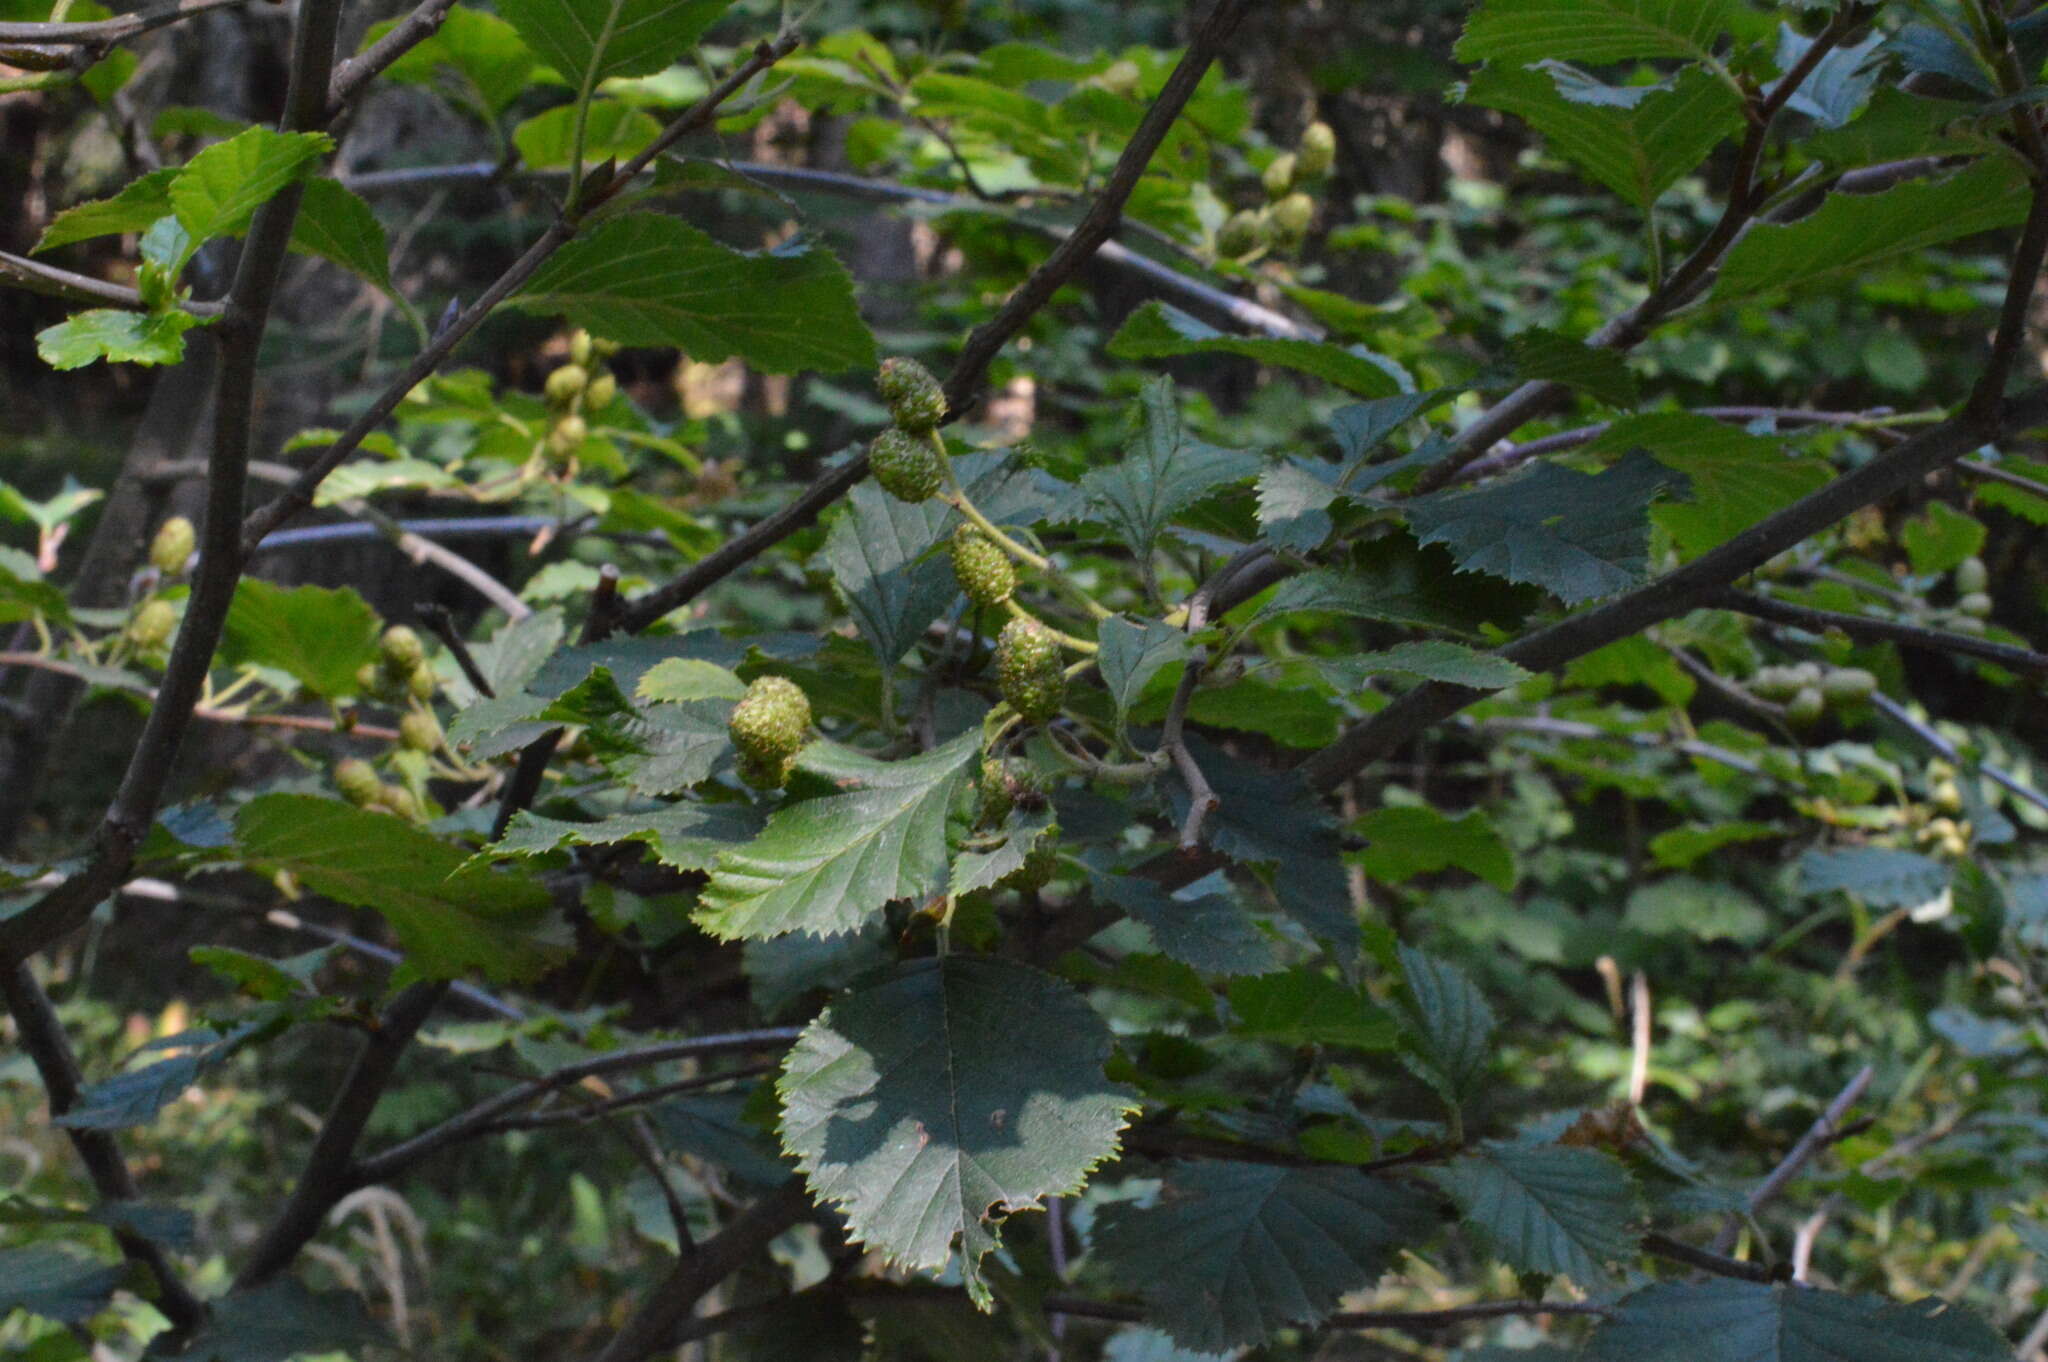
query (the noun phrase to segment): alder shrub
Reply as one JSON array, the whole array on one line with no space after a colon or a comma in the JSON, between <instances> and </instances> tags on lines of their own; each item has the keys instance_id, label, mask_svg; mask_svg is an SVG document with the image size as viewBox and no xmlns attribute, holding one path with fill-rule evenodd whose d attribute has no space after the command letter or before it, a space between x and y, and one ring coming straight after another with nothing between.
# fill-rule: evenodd
<instances>
[{"instance_id":1,"label":"alder shrub","mask_svg":"<svg viewBox=\"0 0 2048 1362\"><path fill-rule=\"evenodd\" d=\"M2043 1343L2041 953L2048 948L2038 701L2048 398L2030 325L2048 232L2042 17L1998 0L1488 0L1472 6L828 4L807 15L734 0L432 0L380 24L334 0L141 8L15 0L0 10L5 97L127 160L11 206L40 236L0 268L56 393L182 393L192 417L144 429L112 492L10 470L0 571L9 745L0 929L11 1050L0 1061L0 1342L19 1357L1186 1358L1388 1356L1523 1362L1994 1362ZM196 24L269 69L253 123L148 74ZM1373 187L1395 127L1369 108L1429 117L1459 174L1418 200ZM307 547L355 534L411 561L390 589ZM345 351L314 429L272 433L278 402ZM81 776L91 733L119 735L120 771ZM887 240L923 261L911 279L869 258ZM117 564L113 597L87 590L80 558Z\"/></svg>"}]
</instances>

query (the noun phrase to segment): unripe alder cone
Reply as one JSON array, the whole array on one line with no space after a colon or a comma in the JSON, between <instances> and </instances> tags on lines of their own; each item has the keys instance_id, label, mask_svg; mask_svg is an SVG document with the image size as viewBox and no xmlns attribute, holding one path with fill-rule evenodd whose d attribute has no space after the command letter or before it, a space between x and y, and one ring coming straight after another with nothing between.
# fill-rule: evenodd
<instances>
[{"instance_id":1,"label":"unripe alder cone","mask_svg":"<svg viewBox=\"0 0 2048 1362\"><path fill-rule=\"evenodd\" d=\"M560 459L567 459L578 450L588 434L587 422L579 415L571 413L563 416L556 421L548 436L548 448L550 453Z\"/></svg>"},{"instance_id":2,"label":"unripe alder cone","mask_svg":"<svg viewBox=\"0 0 2048 1362\"><path fill-rule=\"evenodd\" d=\"M1268 198L1277 201L1287 195L1295 183L1299 162L1295 153L1282 153L1269 163L1262 175L1262 186Z\"/></svg>"},{"instance_id":3,"label":"unripe alder cone","mask_svg":"<svg viewBox=\"0 0 2048 1362\"><path fill-rule=\"evenodd\" d=\"M551 404L564 408L571 406L580 395L584 394L590 383L588 371L580 364L573 363L559 367L550 373L545 383L545 396Z\"/></svg>"},{"instance_id":4,"label":"unripe alder cone","mask_svg":"<svg viewBox=\"0 0 2048 1362\"><path fill-rule=\"evenodd\" d=\"M1297 192L1288 195L1272 205L1271 222L1276 233L1282 240L1297 241L1305 236L1313 224L1315 213L1315 200L1306 193Z\"/></svg>"},{"instance_id":5,"label":"unripe alder cone","mask_svg":"<svg viewBox=\"0 0 2048 1362\"><path fill-rule=\"evenodd\" d=\"M951 539L951 558L957 582L970 601L980 607L994 607L1009 599L1016 587L1016 571L1007 553L981 530L969 524L961 524Z\"/></svg>"},{"instance_id":6,"label":"unripe alder cone","mask_svg":"<svg viewBox=\"0 0 2048 1362\"><path fill-rule=\"evenodd\" d=\"M411 821L418 821L425 813L417 798L409 788L394 782L381 786L377 802L394 814Z\"/></svg>"},{"instance_id":7,"label":"unripe alder cone","mask_svg":"<svg viewBox=\"0 0 2048 1362\"><path fill-rule=\"evenodd\" d=\"M1983 592L1988 588L1988 571L1981 559L1972 556L1959 564L1954 573L1955 590L1964 595Z\"/></svg>"},{"instance_id":8,"label":"unripe alder cone","mask_svg":"<svg viewBox=\"0 0 2048 1362\"><path fill-rule=\"evenodd\" d=\"M174 577L183 574L196 545L196 532L193 523L185 517L175 516L163 522L152 541L149 552L149 560L163 575Z\"/></svg>"},{"instance_id":9,"label":"unripe alder cone","mask_svg":"<svg viewBox=\"0 0 2048 1362\"><path fill-rule=\"evenodd\" d=\"M811 720L811 706L803 690L790 680L777 676L762 676L751 683L729 717L729 735L744 761L771 766L789 762L807 741Z\"/></svg>"},{"instance_id":10,"label":"unripe alder cone","mask_svg":"<svg viewBox=\"0 0 2048 1362\"><path fill-rule=\"evenodd\" d=\"M430 665L424 663L414 668L407 679L407 690L413 698L422 702L430 701L434 696L438 688L438 678Z\"/></svg>"},{"instance_id":11,"label":"unripe alder cone","mask_svg":"<svg viewBox=\"0 0 2048 1362\"><path fill-rule=\"evenodd\" d=\"M936 493L944 480L944 468L939 454L927 439L896 428L883 431L872 443L869 452L871 470L879 485L897 499L910 503L923 502Z\"/></svg>"},{"instance_id":12,"label":"unripe alder cone","mask_svg":"<svg viewBox=\"0 0 2048 1362\"><path fill-rule=\"evenodd\" d=\"M977 788L977 825L988 826L1001 822L1015 806L1015 787L1019 782L1012 768L1022 768L1022 763L1015 760L985 757L980 767Z\"/></svg>"},{"instance_id":13,"label":"unripe alder cone","mask_svg":"<svg viewBox=\"0 0 2048 1362\"><path fill-rule=\"evenodd\" d=\"M421 709L407 711L400 723L400 741L403 746L414 751L431 752L439 749L443 741L443 732L436 718L431 712Z\"/></svg>"},{"instance_id":14,"label":"unripe alder cone","mask_svg":"<svg viewBox=\"0 0 2048 1362\"><path fill-rule=\"evenodd\" d=\"M1823 678L1822 691L1825 699L1831 703L1846 703L1868 700L1878 688L1877 678L1872 672L1861 668L1837 668L1829 671Z\"/></svg>"},{"instance_id":15,"label":"unripe alder cone","mask_svg":"<svg viewBox=\"0 0 2048 1362\"><path fill-rule=\"evenodd\" d=\"M349 802L360 807L368 805L378 800L382 793L383 783L374 768L367 762L359 758L348 758L338 763L333 772L335 786Z\"/></svg>"},{"instance_id":16,"label":"unripe alder cone","mask_svg":"<svg viewBox=\"0 0 2048 1362\"><path fill-rule=\"evenodd\" d=\"M1748 686L1752 693L1763 699L1778 702L1788 701L1803 687L1800 679L1790 668L1778 666L1768 666L1758 670L1750 679Z\"/></svg>"},{"instance_id":17,"label":"unripe alder cone","mask_svg":"<svg viewBox=\"0 0 2048 1362\"><path fill-rule=\"evenodd\" d=\"M587 331L580 329L572 333L569 343L570 362L580 366L588 366L593 356L594 348L593 339Z\"/></svg>"},{"instance_id":18,"label":"unripe alder cone","mask_svg":"<svg viewBox=\"0 0 2048 1362\"><path fill-rule=\"evenodd\" d=\"M947 402L942 386L929 370L912 358L893 357L883 361L878 372L877 387L888 406L896 427L913 434L924 434L936 428L946 415Z\"/></svg>"},{"instance_id":19,"label":"unripe alder cone","mask_svg":"<svg viewBox=\"0 0 2048 1362\"><path fill-rule=\"evenodd\" d=\"M1051 632L1033 618L1019 617L1007 623L998 638L994 656L999 692L1026 722L1042 722L1058 715L1064 698L1066 683L1059 644Z\"/></svg>"},{"instance_id":20,"label":"unripe alder cone","mask_svg":"<svg viewBox=\"0 0 2048 1362\"><path fill-rule=\"evenodd\" d=\"M1981 620L1988 617L1992 612L1993 603L1991 597L1985 592L1981 590L1965 594L1958 602L1956 608L1961 614Z\"/></svg>"},{"instance_id":21,"label":"unripe alder cone","mask_svg":"<svg viewBox=\"0 0 2048 1362\"><path fill-rule=\"evenodd\" d=\"M1090 83L1113 94L1128 96L1136 92L1143 73L1134 61L1127 59L1119 59L1093 77Z\"/></svg>"},{"instance_id":22,"label":"unripe alder cone","mask_svg":"<svg viewBox=\"0 0 2048 1362\"><path fill-rule=\"evenodd\" d=\"M1263 223L1260 213L1250 210L1240 210L1230 216L1218 230L1215 246L1219 255L1228 258L1242 257L1262 245Z\"/></svg>"},{"instance_id":23,"label":"unripe alder cone","mask_svg":"<svg viewBox=\"0 0 2048 1362\"><path fill-rule=\"evenodd\" d=\"M1805 686L1800 689L1786 705L1786 719L1796 727L1807 727L1819 721L1825 711L1826 701L1822 690L1815 686Z\"/></svg>"},{"instance_id":24,"label":"unripe alder cone","mask_svg":"<svg viewBox=\"0 0 2048 1362\"><path fill-rule=\"evenodd\" d=\"M1327 173L1333 164L1336 147L1335 131L1326 123L1318 121L1310 124L1304 131L1297 149L1297 174L1302 177L1319 177Z\"/></svg>"},{"instance_id":25,"label":"unripe alder cone","mask_svg":"<svg viewBox=\"0 0 2048 1362\"><path fill-rule=\"evenodd\" d=\"M618 392L618 381L610 371L602 371L592 377L584 393L584 407L586 411L601 412L611 405Z\"/></svg>"},{"instance_id":26,"label":"unripe alder cone","mask_svg":"<svg viewBox=\"0 0 2048 1362\"><path fill-rule=\"evenodd\" d=\"M395 677L406 678L423 663L425 656L424 645L416 632L407 626L397 625L387 628L381 637L379 645L381 661L386 671Z\"/></svg>"},{"instance_id":27,"label":"unripe alder cone","mask_svg":"<svg viewBox=\"0 0 2048 1362\"><path fill-rule=\"evenodd\" d=\"M176 626L177 612L170 602L160 599L152 599L144 602L137 608L127 624L125 632L131 642L143 649L159 648L169 640Z\"/></svg>"}]
</instances>

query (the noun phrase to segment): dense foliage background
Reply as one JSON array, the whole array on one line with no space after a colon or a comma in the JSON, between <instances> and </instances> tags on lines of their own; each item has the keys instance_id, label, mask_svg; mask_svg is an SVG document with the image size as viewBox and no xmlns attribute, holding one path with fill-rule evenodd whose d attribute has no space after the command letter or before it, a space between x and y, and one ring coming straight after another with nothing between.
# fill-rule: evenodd
<instances>
[{"instance_id":1,"label":"dense foliage background","mask_svg":"<svg viewBox=\"0 0 2048 1362\"><path fill-rule=\"evenodd\" d=\"M932 1L521 0L383 8L197 0L114 15L92 0L0 4L0 993L0 1349L25 1358L1110 1358L2034 1362L2048 1342L2042 705L2048 458L2036 287L2048 241L2047 12L2002 0Z\"/></svg>"}]
</instances>

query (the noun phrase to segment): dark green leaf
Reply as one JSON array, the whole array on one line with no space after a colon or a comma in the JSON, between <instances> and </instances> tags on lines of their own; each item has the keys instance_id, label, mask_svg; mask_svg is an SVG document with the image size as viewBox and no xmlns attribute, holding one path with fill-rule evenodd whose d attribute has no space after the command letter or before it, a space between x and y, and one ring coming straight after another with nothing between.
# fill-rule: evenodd
<instances>
[{"instance_id":1,"label":"dark green leaf","mask_svg":"<svg viewBox=\"0 0 2048 1362\"><path fill-rule=\"evenodd\" d=\"M1114 1153L1132 1101L1127 1091L1102 1076L1112 1043L1106 1026L1072 988L1048 975L1002 960L955 955L907 962L885 981L838 1001L807 1028L788 1057L780 1083L783 1143L798 1159L815 1195L842 1208L853 1236L907 1269L933 1271L945 1266L958 1239L961 1271L971 1295L986 1309L991 1297L980 1267L1006 1215L1080 1188L1091 1170Z\"/></svg>"},{"instance_id":2,"label":"dark green leaf","mask_svg":"<svg viewBox=\"0 0 2048 1362\"><path fill-rule=\"evenodd\" d=\"M675 218L638 213L614 219L560 249L510 302L531 312L564 314L572 323L624 344L683 348L696 360L713 364L736 354L764 372L839 371L874 366L874 340L856 310L850 277L827 250L794 243L767 253L736 252ZM527 0L552 7L560 0Z\"/></svg>"},{"instance_id":3,"label":"dark green leaf","mask_svg":"<svg viewBox=\"0 0 2048 1362\"><path fill-rule=\"evenodd\" d=\"M529 933L551 903L545 887L524 876L468 865L467 853L392 816L359 809L338 801L293 794L271 794L252 800L236 815L237 847L246 860L267 869L290 871L305 888L352 905L376 910L390 923L407 954L410 968L427 977L454 977L474 968L497 980L522 977L542 967L549 955Z\"/></svg>"},{"instance_id":4,"label":"dark green leaf","mask_svg":"<svg viewBox=\"0 0 2048 1362\"><path fill-rule=\"evenodd\" d=\"M334 179L316 177L306 184L300 211L294 222L291 249L318 256L358 274L388 293L393 287L389 271L389 246L384 230L365 201Z\"/></svg>"},{"instance_id":5,"label":"dark green leaf","mask_svg":"<svg viewBox=\"0 0 2048 1362\"><path fill-rule=\"evenodd\" d=\"M1894 1362L2011 1362L2012 1346L1974 1314L1933 1297L1903 1305L1868 1296L1853 1296L1799 1286L1775 1286L1713 1279L1699 1284L1661 1283L1629 1295L1585 1347L1584 1362Z\"/></svg>"},{"instance_id":6,"label":"dark green leaf","mask_svg":"<svg viewBox=\"0 0 2048 1362\"><path fill-rule=\"evenodd\" d=\"M1298 967L1290 971L1235 979L1230 985L1229 998L1241 1033L1287 1045L1331 1045L1370 1050L1391 1049L1400 1039L1400 1026L1394 1016L1366 999L1360 992L1313 967Z\"/></svg>"},{"instance_id":7,"label":"dark green leaf","mask_svg":"<svg viewBox=\"0 0 2048 1362\"><path fill-rule=\"evenodd\" d=\"M1088 472L1079 485L1091 509L1089 517L1103 521L1136 552L1147 552L1174 517L1218 487L1245 479L1258 471L1258 459L1242 451L1226 450L1197 440L1185 432L1170 379L1149 380L1143 393L1141 425L1120 460Z\"/></svg>"},{"instance_id":8,"label":"dark green leaf","mask_svg":"<svg viewBox=\"0 0 2048 1362\"><path fill-rule=\"evenodd\" d=\"M1509 351L1517 376L1524 381L1553 381L1583 391L1615 407L1632 407L1638 400L1637 382L1622 355L1617 350L1598 348L1540 327L1523 331L1509 340Z\"/></svg>"},{"instance_id":9,"label":"dark green leaf","mask_svg":"<svg viewBox=\"0 0 2048 1362\"><path fill-rule=\"evenodd\" d=\"M532 51L574 87L589 90L611 77L651 75L684 58L708 27L721 16L732 0L500 0L499 9Z\"/></svg>"},{"instance_id":10,"label":"dark green leaf","mask_svg":"<svg viewBox=\"0 0 2048 1362\"><path fill-rule=\"evenodd\" d=\"M1414 877L1456 867L1472 873L1505 892L1512 890L1517 873L1511 848L1482 811L1473 808L1454 819L1425 805L1386 805L1363 816L1355 826L1370 844L1358 860L1370 876L1384 883L1403 883Z\"/></svg>"},{"instance_id":11,"label":"dark green leaf","mask_svg":"<svg viewBox=\"0 0 2048 1362\"><path fill-rule=\"evenodd\" d=\"M389 1343L385 1335L368 1314L360 1297L350 1291L312 1291L292 1278L282 1278L264 1285L232 1293L211 1303L209 1324L181 1356L197 1362L284 1362L304 1354L331 1353Z\"/></svg>"},{"instance_id":12,"label":"dark green leaf","mask_svg":"<svg viewBox=\"0 0 2048 1362\"><path fill-rule=\"evenodd\" d=\"M957 514L938 500L909 504L885 492L870 479L865 479L848 492L848 510L833 522L822 554L857 626L885 667L896 665L959 593L949 558L928 553Z\"/></svg>"},{"instance_id":13,"label":"dark green leaf","mask_svg":"<svg viewBox=\"0 0 2048 1362\"><path fill-rule=\"evenodd\" d=\"M1410 505L1409 524L1422 544L1445 543L1464 571L1485 571L1512 581L1539 584L1570 605L1623 591L1641 581L1646 566L1648 505L1662 492L1683 484L1682 476L1637 453L1596 475L1581 474L1550 462L1479 489L1435 494Z\"/></svg>"},{"instance_id":14,"label":"dark green leaf","mask_svg":"<svg viewBox=\"0 0 2048 1362\"><path fill-rule=\"evenodd\" d=\"M16 1309L64 1324L82 1324L109 1307L113 1294L127 1284L128 1273L120 1264L102 1265L75 1256L53 1245L44 1244L0 1250L0 1321Z\"/></svg>"},{"instance_id":15,"label":"dark green leaf","mask_svg":"<svg viewBox=\"0 0 2048 1362\"><path fill-rule=\"evenodd\" d=\"M436 87L444 70L463 83L462 95L477 102L487 114L496 115L532 84L533 55L510 24L494 15L457 4L448 9L437 31L407 51L383 73L386 79L400 83ZM372 26L363 42L367 48L399 21L391 20Z\"/></svg>"},{"instance_id":16,"label":"dark green leaf","mask_svg":"<svg viewBox=\"0 0 2048 1362\"><path fill-rule=\"evenodd\" d=\"M154 1042L139 1053L149 1054L170 1052L170 1057L136 1067L81 1090L74 1105L53 1123L70 1129L112 1131L147 1124L157 1113L252 1038L253 1028L243 1027L225 1033L199 1028Z\"/></svg>"},{"instance_id":17,"label":"dark green leaf","mask_svg":"<svg viewBox=\"0 0 2048 1362\"><path fill-rule=\"evenodd\" d=\"M1148 929L1159 952L1210 974L1263 974L1276 966L1274 945L1259 929L1221 874L1208 876L1170 895L1147 879L1102 873L1090 866L1090 881L1096 895L1120 908Z\"/></svg>"},{"instance_id":18,"label":"dark green leaf","mask_svg":"<svg viewBox=\"0 0 2048 1362\"><path fill-rule=\"evenodd\" d=\"M1406 1055L1411 1067L1455 1107L1461 1104L1491 1068L1493 1057L1491 1041L1495 1020L1490 1007L1466 973L1462 969L1404 945L1397 950L1407 986L1410 1052Z\"/></svg>"},{"instance_id":19,"label":"dark green leaf","mask_svg":"<svg viewBox=\"0 0 2048 1362\"><path fill-rule=\"evenodd\" d=\"M1809 895L1840 890L1851 893L1877 908L1914 908L1933 900L1947 888L1950 874L1941 862L1915 852L1879 847L1863 847L1829 851L1809 851L1799 860L1802 886Z\"/></svg>"},{"instance_id":20,"label":"dark green leaf","mask_svg":"<svg viewBox=\"0 0 2048 1362\"><path fill-rule=\"evenodd\" d=\"M1645 451L1660 463L1686 476L1686 500L1665 502L1651 509L1651 518L1665 528L1686 556L1698 556L1828 481L1830 468L1821 460L1788 457L1775 439L1751 435L1725 423L1692 413L1655 413L1618 420L1588 449L1592 453Z\"/></svg>"},{"instance_id":21,"label":"dark green leaf","mask_svg":"<svg viewBox=\"0 0 2048 1362\"><path fill-rule=\"evenodd\" d=\"M713 865L718 854L758 835L762 819L751 806L680 802L639 813L617 814L589 823L568 822L522 811L515 816L504 837L487 849L493 857L535 855L569 846L610 845L637 840L650 845L663 863L680 869L705 870Z\"/></svg>"},{"instance_id":22,"label":"dark green leaf","mask_svg":"<svg viewBox=\"0 0 2048 1362\"><path fill-rule=\"evenodd\" d=\"M1465 1222L1476 1228L1507 1262L1521 1271L1568 1275L1581 1286L1596 1287L1609 1279L1608 1264L1627 1260L1637 1249L1635 1194L1624 1168L1609 1156L1586 1148L1493 1142L1428 1172L1459 1206Z\"/></svg>"},{"instance_id":23,"label":"dark green leaf","mask_svg":"<svg viewBox=\"0 0 2048 1362\"><path fill-rule=\"evenodd\" d=\"M1099 632L1098 668L1120 716L1127 712L1152 677L1166 667L1186 663L1191 646L1185 633L1154 620L1135 621L1120 614L1102 622Z\"/></svg>"},{"instance_id":24,"label":"dark green leaf","mask_svg":"<svg viewBox=\"0 0 2048 1362\"><path fill-rule=\"evenodd\" d=\"M1399 1250L1429 1235L1433 1217L1427 1203L1410 1190L1347 1169L1294 1168L1218 1162L1176 1165L1153 1207L1117 1202L1098 1212L1094 1250L1111 1276L1146 1294L1159 1326L1185 1347L1211 1352L1265 1340L1288 1324L1313 1325L1331 1314L1346 1294L1374 1283Z\"/></svg>"},{"instance_id":25,"label":"dark green leaf","mask_svg":"<svg viewBox=\"0 0 2048 1362\"><path fill-rule=\"evenodd\" d=\"M1455 51L1459 61L1528 62L1546 58L1597 63L1656 57L1698 58L1710 56L1724 34L1745 27L1740 0L1490 0L1469 21Z\"/></svg>"}]
</instances>

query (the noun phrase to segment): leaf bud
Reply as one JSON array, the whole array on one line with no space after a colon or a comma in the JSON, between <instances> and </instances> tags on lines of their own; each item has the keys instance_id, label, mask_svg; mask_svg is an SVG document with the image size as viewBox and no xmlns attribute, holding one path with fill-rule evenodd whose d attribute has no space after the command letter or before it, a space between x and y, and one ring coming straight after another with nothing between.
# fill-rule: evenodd
<instances>
[{"instance_id":1,"label":"leaf bud","mask_svg":"<svg viewBox=\"0 0 2048 1362\"><path fill-rule=\"evenodd\" d=\"M610 371L604 370L592 377L584 393L584 409L589 412L601 412L610 406L617 395L619 386L617 379Z\"/></svg>"},{"instance_id":2,"label":"leaf bud","mask_svg":"<svg viewBox=\"0 0 2048 1362\"><path fill-rule=\"evenodd\" d=\"M137 648L148 651L160 648L171 638L177 624L177 611L170 602L159 598L152 598L141 603L133 613L125 629L128 638Z\"/></svg>"},{"instance_id":3,"label":"leaf bud","mask_svg":"<svg viewBox=\"0 0 2048 1362\"><path fill-rule=\"evenodd\" d=\"M1270 220L1276 236L1285 242L1298 242L1306 236L1313 223L1315 214L1315 201L1306 193L1295 191L1272 205Z\"/></svg>"},{"instance_id":4,"label":"leaf bud","mask_svg":"<svg viewBox=\"0 0 2048 1362\"><path fill-rule=\"evenodd\" d=\"M1232 214L1217 231L1216 248L1218 255L1227 258L1238 258L1250 253L1261 245L1264 225L1262 216L1254 210L1241 210Z\"/></svg>"},{"instance_id":5,"label":"leaf bud","mask_svg":"<svg viewBox=\"0 0 2048 1362\"><path fill-rule=\"evenodd\" d=\"M383 787L381 779L369 763L359 758L348 758L338 762L333 771L333 779L338 790L350 803L360 807L365 807L379 800Z\"/></svg>"},{"instance_id":6,"label":"leaf bud","mask_svg":"<svg viewBox=\"0 0 2048 1362\"><path fill-rule=\"evenodd\" d=\"M579 366L588 366L593 358L594 350L593 337L585 330L579 329L572 333L569 342L569 351L571 362Z\"/></svg>"},{"instance_id":7,"label":"leaf bud","mask_svg":"<svg viewBox=\"0 0 2048 1362\"><path fill-rule=\"evenodd\" d=\"M1987 591L1989 581L1987 568L1981 559L1974 556L1966 559L1957 566L1954 573L1954 581L1956 592L1966 595Z\"/></svg>"}]
</instances>

